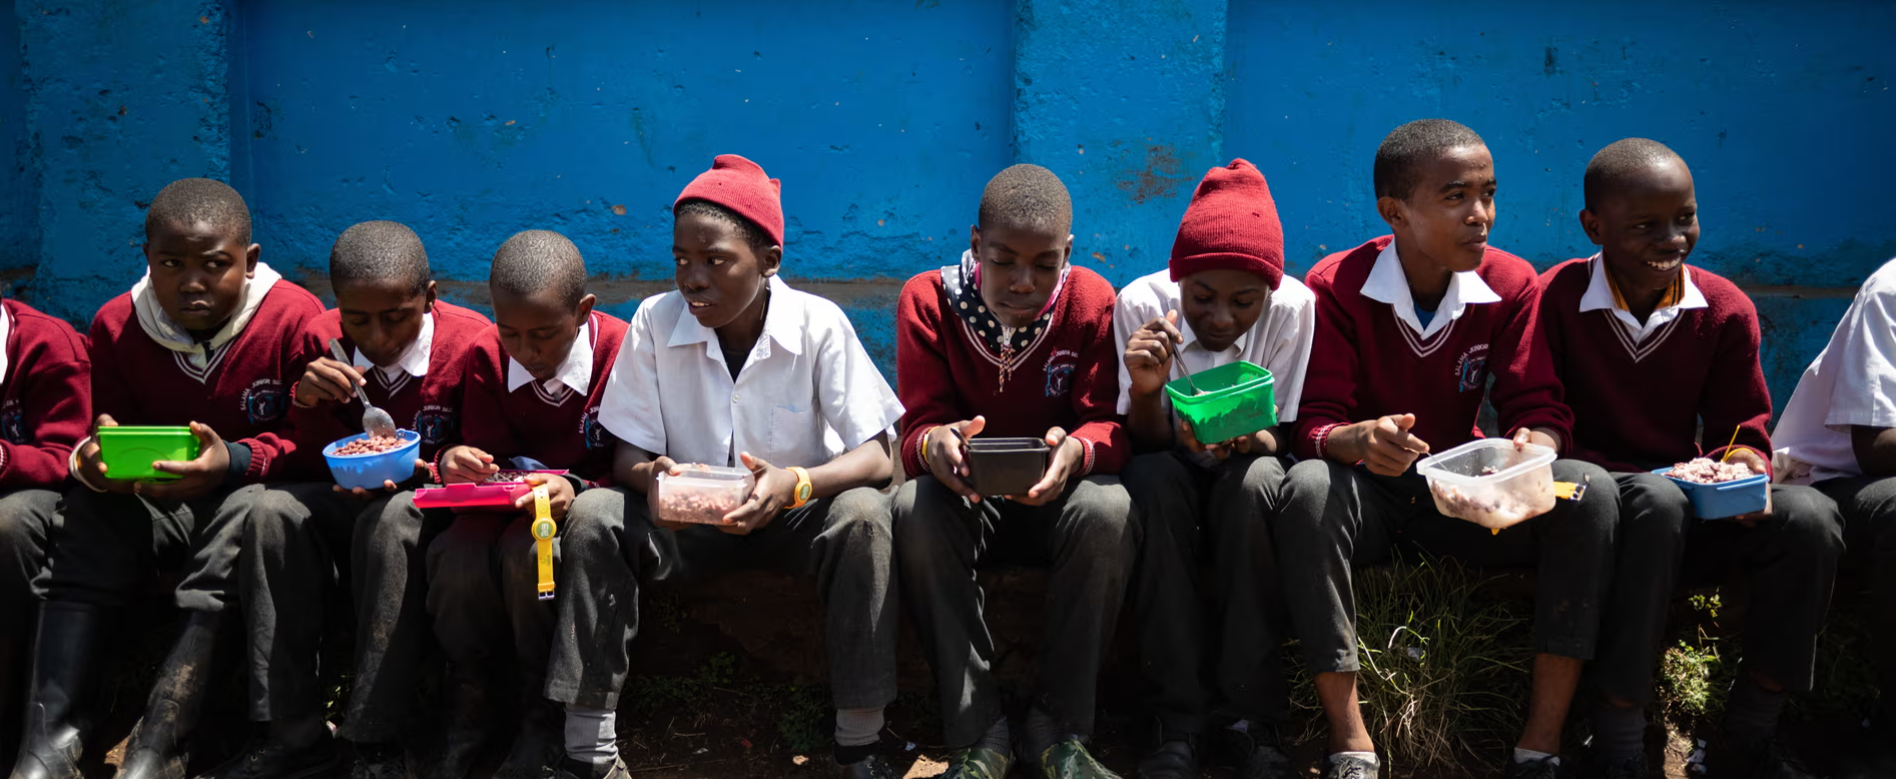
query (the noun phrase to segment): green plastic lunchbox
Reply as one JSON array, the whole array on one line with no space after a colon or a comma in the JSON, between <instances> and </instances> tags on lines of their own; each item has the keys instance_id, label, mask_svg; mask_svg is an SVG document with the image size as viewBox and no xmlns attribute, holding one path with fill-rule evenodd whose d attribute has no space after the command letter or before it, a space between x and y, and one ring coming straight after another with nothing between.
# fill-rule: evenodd
<instances>
[{"instance_id":1,"label":"green plastic lunchbox","mask_svg":"<svg viewBox=\"0 0 1896 779\"><path fill-rule=\"evenodd\" d=\"M1277 424L1274 396L1274 378L1268 369L1246 361L1239 361L1190 375L1190 384L1183 378L1168 382L1166 389L1177 415L1191 425L1194 437L1202 444L1215 444L1270 428ZM1200 393L1194 394L1194 385Z\"/></svg>"},{"instance_id":2,"label":"green plastic lunchbox","mask_svg":"<svg viewBox=\"0 0 1896 779\"><path fill-rule=\"evenodd\" d=\"M174 480L179 476L153 470L152 463L159 461L191 461L199 455L200 442L187 426L123 426L98 428L97 438L107 477L118 480Z\"/></svg>"}]
</instances>

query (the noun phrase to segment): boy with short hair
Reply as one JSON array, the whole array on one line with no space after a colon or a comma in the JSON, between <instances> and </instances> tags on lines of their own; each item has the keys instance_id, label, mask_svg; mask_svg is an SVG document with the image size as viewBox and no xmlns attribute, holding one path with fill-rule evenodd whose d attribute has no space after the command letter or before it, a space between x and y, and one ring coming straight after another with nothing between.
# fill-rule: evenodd
<instances>
[{"instance_id":1,"label":"boy with short hair","mask_svg":"<svg viewBox=\"0 0 1896 779\"><path fill-rule=\"evenodd\" d=\"M312 320L302 331L290 414L297 434L296 477L313 481L269 488L249 515L243 539L242 589L246 615L252 719L269 723L268 735L209 774L220 779L298 779L332 771L338 756L323 720L316 659L325 633L325 594L352 581L357 615L358 662L346 720L338 735L355 742L357 779L399 775L401 754L395 743L416 683L422 625L398 619L404 610L416 615L424 609L420 581L408 581L408 564L418 544L418 528L410 527L394 548L371 548L359 566L351 566L351 536L360 515L379 515L393 483L378 491L343 490L332 480L320 452L327 444L360 433L364 399L390 414L397 426L420 434L417 467L460 440L460 404L469 353L489 321L476 312L437 300L424 246L412 230L394 221L370 221L349 227L335 240L328 268L337 306ZM331 358L331 342L340 344L348 363Z\"/></svg>"},{"instance_id":2,"label":"boy with short hair","mask_svg":"<svg viewBox=\"0 0 1896 779\"><path fill-rule=\"evenodd\" d=\"M982 613L983 596L974 571L998 547L1024 547L1027 560L1050 562L1052 571L1034 700L1021 741L1021 759L1035 777L1114 777L1083 745L1092 730L1101 658L1112 636L1138 545L1138 525L1129 496L1115 476L1130 456L1130 443L1117 410L1117 346L1112 334L1112 285L1091 270L1070 265L1072 204L1061 180L1046 168L1022 164L1004 169L986 185L968 248L955 265L917 275L906 283L897 307L897 360L903 404L901 457L910 478L894 500L895 544L902 592L938 685L947 746L956 749L944 778L1003 777L1015 757L993 670L994 650ZM1044 475L1024 495L981 496L972 485L962 445L976 435L1041 438L1050 448Z\"/></svg>"},{"instance_id":3,"label":"boy with short hair","mask_svg":"<svg viewBox=\"0 0 1896 779\"><path fill-rule=\"evenodd\" d=\"M1735 284L1686 263L1700 233L1692 175L1681 157L1651 139L1630 138L1604 147L1586 167L1581 225L1600 253L1560 264L1542 276L1540 322L1574 416L1572 454L1614 472L1621 493L1620 551L1601 646L1592 674L1605 695L1595 710L1592 742L1600 777L1638 779L1646 777L1643 707L1651 698L1654 667L1662 647L1667 609L1680 576L1706 584L1718 584L1733 566L1744 571L1750 598L1745 624L1743 669L1726 705L1725 730L1736 743L1712 745L1713 771L1726 755L1749 776L1789 779L1812 775L1771 742L1787 690L1808 691L1813 680L1816 644L1843 546L1841 519L1834 502L1809 487L1772 487L1764 512L1728 520L1695 522L1686 492L1653 470L1701 456L1747 464L1755 473L1768 473L1770 401L1759 358L1759 322L1752 304Z\"/></svg>"},{"instance_id":4,"label":"boy with short hair","mask_svg":"<svg viewBox=\"0 0 1896 779\"><path fill-rule=\"evenodd\" d=\"M1278 728L1289 724L1287 687L1277 651L1288 633L1267 521L1290 461L1287 431L1295 420L1315 327L1315 297L1299 280L1283 275L1283 232L1265 178L1250 162L1239 159L1205 174L1180 224L1168 269L1137 279L1119 292L1114 314L1116 338L1123 352L1118 409L1140 453L1121 476L1145 523L1132 597L1144 670L1152 688L1147 701L1159 721L1161 745L1138 766L1141 779L1197 778L1210 716L1218 703L1243 720L1241 756L1247 777L1290 776ZM1279 423L1228 441L1203 442L1174 414L1164 388L1168 381L1243 359L1272 372ZM1211 552L1219 604L1218 631L1208 631L1195 580L1203 549ZM1215 657L1216 691L1204 664Z\"/></svg>"},{"instance_id":5,"label":"boy with short hair","mask_svg":"<svg viewBox=\"0 0 1896 779\"><path fill-rule=\"evenodd\" d=\"M1896 375L1896 261L1890 261L1869 275L1823 350L1807 368L1775 427L1775 477L1780 484L1809 484L1835 501L1842 513L1852 570L1868 565L1874 594L1873 649L1884 704L1866 734L1867 753L1854 756L1841 777L1869 779L1896 775L1896 706L1889 701L1896 695L1896 396L1885 390Z\"/></svg>"},{"instance_id":6,"label":"boy with short hair","mask_svg":"<svg viewBox=\"0 0 1896 779\"><path fill-rule=\"evenodd\" d=\"M75 444L85 435L90 419L90 351L83 337L62 320L41 313L14 299L0 301L0 626L6 626L0 641L0 766L12 766L25 702L19 698L28 670L36 597L34 582L46 564L60 498L67 485L68 461Z\"/></svg>"},{"instance_id":7,"label":"boy with short hair","mask_svg":"<svg viewBox=\"0 0 1896 779\"><path fill-rule=\"evenodd\" d=\"M895 698L895 614L888 501L879 491L893 474L886 434L902 410L840 309L830 301L793 289L779 277L785 232L779 182L741 155L721 155L683 190L674 205L675 290L645 299L635 314L607 390L600 423L620 440L613 470L619 487L587 493L575 506L565 534L557 642L546 695L566 706L566 757L561 779L623 779L627 772L617 750L614 713L629 672L630 647L638 631L639 587L646 581L696 581L733 570L767 568L814 578L826 607L826 641L837 716L835 760L847 779L888 779L898 774L877 751L885 706ZM757 478L748 499L713 525L684 525L653 515L654 478L694 464L748 468Z\"/></svg>"},{"instance_id":8,"label":"boy with short hair","mask_svg":"<svg viewBox=\"0 0 1896 779\"><path fill-rule=\"evenodd\" d=\"M527 230L510 237L494 254L489 281L496 323L479 334L466 359L462 408L462 443L441 450L432 467L443 484L480 483L500 470L563 470L564 476L529 474L524 480L547 487L552 518L563 525L576 495L611 482L612 435L599 422L601 403L627 324L594 309L583 258L572 242L555 231ZM519 711L518 729L496 778L538 777L559 764L559 715L542 697L558 604L539 600L535 539L530 532L535 497L523 494L511 510L418 509L410 491L391 499L372 523L356 532L375 538L398 532L425 538L426 605L435 637L448 659L446 748L425 774L442 779L463 779L496 726L488 716L491 709ZM495 697L500 690L518 696L510 705Z\"/></svg>"},{"instance_id":9,"label":"boy with short hair","mask_svg":"<svg viewBox=\"0 0 1896 779\"><path fill-rule=\"evenodd\" d=\"M1498 532L1438 513L1425 479L1412 471L1416 459L1478 438L1477 415L1485 394L1494 403L1502 430L1519 446L1532 443L1560 451L1571 439L1572 417L1536 323L1539 288L1531 264L1487 245L1494 218L1495 168L1485 143L1469 128L1448 120L1419 120L1396 128L1378 148L1373 175L1379 212L1395 234L1325 258L1305 278L1318 300L1317 331L1293 443L1300 462L1289 471L1274 527L1287 603L1331 729L1326 777L1376 777L1380 767L1356 700L1357 657L1351 570L1411 550L1457 558L1474 565L1537 565L1534 683L1526 728L1505 768L1508 778L1552 779L1558 772L1561 729L1584 662L1593 657L1613 565L1617 496L1605 471L1591 464L1559 459L1552 468L1556 480L1591 485L1579 501L1557 500L1554 510Z\"/></svg>"},{"instance_id":10,"label":"boy with short hair","mask_svg":"<svg viewBox=\"0 0 1896 779\"><path fill-rule=\"evenodd\" d=\"M295 446L287 432L287 374L295 358L294 335L323 310L319 300L259 261L260 247L251 241L251 217L241 196L224 183L188 178L169 185L153 199L146 220L146 275L127 293L108 302L93 319L91 389L96 429L121 425L189 425L202 447L194 461L153 463L176 480L135 482L113 478L101 462L97 440L89 437L75 449L70 470L82 487L69 491L61 513L38 638L27 742L15 770L16 779L77 778L84 719L72 706L84 698L100 631L155 567L182 569L175 601L187 614L185 628L160 670L145 713L128 741L119 779L154 779L177 775L211 675L212 647L225 610L236 595L235 566L245 517L263 491L262 483L280 475Z\"/></svg>"}]
</instances>

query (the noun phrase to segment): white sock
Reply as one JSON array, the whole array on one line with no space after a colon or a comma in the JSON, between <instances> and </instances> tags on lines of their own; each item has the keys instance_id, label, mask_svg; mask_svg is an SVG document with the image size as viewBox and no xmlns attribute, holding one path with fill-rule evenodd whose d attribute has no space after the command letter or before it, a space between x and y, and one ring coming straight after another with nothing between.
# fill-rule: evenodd
<instances>
[{"instance_id":1,"label":"white sock","mask_svg":"<svg viewBox=\"0 0 1896 779\"><path fill-rule=\"evenodd\" d=\"M1551 759L1551 763L1557 766L1561 764L1558 756L1552 754L1516 747L1513 751L1513 762L1520 763L1547 759Z\"/></svg>"},{"instance_id":2,"label":"white sock","mask_svg":"<svg viewBox=\"0 0 1896 779\"><path fill-rule=\"evenodd\" d=\"M1345 757L1351 757L1368 763L1372 765L1379 765L1379 759L1374 751L1346 751L1331 754L1328 759L1329 762L1335 762L1338 758Z\"/></svg>"},{"instance_id":3,"label":"white sock","mask_svg":"<svg viewBox=\"0 0 1896 779\"><path fill-rule=\"evenodd\" d=\"M592 709L567 705L564 727L564 739L567 756L571 759L589 763L595 766L609 765L618 755L616 740L616 712L608 709Z\"/></svg>"},{"instance_id":4,"label":"white sock","mask_svg":"<svg viewBox=\"0 0 1896 779\"><path fill-rule=\"evenodd\" d=\"M885 722L884 710L880 708L869 708L865 709L838 709L836 715L835 742L842 746L861 746L876 743Z\"/></svg>"}]
</instances>

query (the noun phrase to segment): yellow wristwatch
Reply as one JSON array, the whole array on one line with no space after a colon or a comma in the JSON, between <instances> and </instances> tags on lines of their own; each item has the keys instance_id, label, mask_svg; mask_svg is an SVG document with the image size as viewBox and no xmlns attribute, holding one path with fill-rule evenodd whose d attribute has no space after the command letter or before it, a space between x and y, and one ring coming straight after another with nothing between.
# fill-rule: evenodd
<instances>
[{"instance_id":1,"label":"yellow wristwatch","mask_svg":"<svg viewBox=\"0 0 1896 779\"><path fill-rule=\"evenodd\" d=\"M554 581L552 541L557 533L557 526L550 513L550 494L544 483L533 486L535 518L530 527L531 534L535 540L538 575L537 586L538 600L550 600L554 598L555 585Z\"/></svg>"},{"instance_id":2,"label":"yellow wristwatch","mask_svg":"<svg viewBox=\"0 0 1896 779\"><path fill-rule=\"evenodd\" d=\"M789 509L800 508L811 499L813 492L813 486L808 471L801 467L792 466L786 469L797 476L798 481L793 492L793 502L785 507Z\"/></svg>"}]
</instances>

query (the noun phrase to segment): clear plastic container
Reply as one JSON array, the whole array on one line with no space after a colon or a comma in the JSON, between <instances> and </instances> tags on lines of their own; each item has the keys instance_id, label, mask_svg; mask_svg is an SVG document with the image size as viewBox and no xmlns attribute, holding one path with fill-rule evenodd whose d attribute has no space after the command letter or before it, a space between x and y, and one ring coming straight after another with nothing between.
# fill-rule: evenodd
<instances>
[{"instance_id":1,"label":"clear plastic container","mask_svg":"<svg viewBox=\"0 0 1896 779\"><path fill-rule=\"evenodd\" d=\"M743 504L752 491L755 478L751 471L741 468L700 465L683 465L681 474L660 473L656 478L651 500L655 518L665 521L704 524L719 524L727 514Z\"/></svg>"},{"instance_id":2,"label":"clear plastic container","mask_svg":"<svg viewBox=\"0 0 1896 779\"><path fill-rule=\"evenodd\" d=\"M1551 466L1558 456L1552 448L1531 444L1519 451L1510 439L1489 438L1476 440L1424 459L1417 466L1418 472L1427 478L1438 511L1446 516L1460 518L1490 529L1505 528L1550 511L1555 503Z\"/></svg>"}]
</instances>

